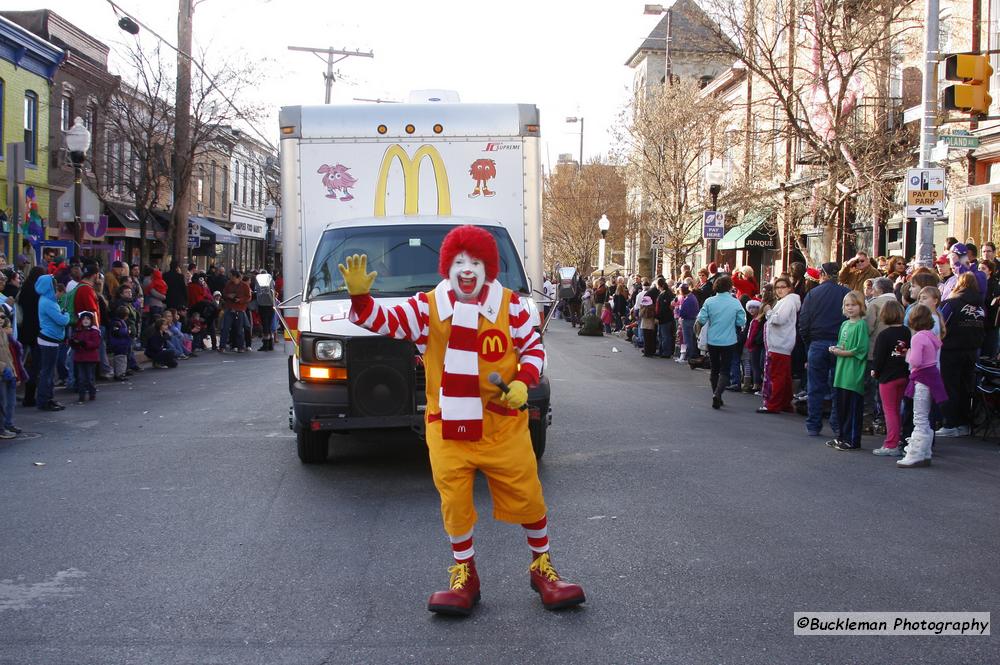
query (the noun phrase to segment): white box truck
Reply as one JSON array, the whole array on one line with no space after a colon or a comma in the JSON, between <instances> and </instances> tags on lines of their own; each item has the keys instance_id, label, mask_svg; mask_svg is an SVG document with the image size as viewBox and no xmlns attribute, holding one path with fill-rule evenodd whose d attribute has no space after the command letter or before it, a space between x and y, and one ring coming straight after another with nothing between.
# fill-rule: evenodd
<instances>
[{"instance_id":1,"label":"white box truck","mask_svg":"<svg viewBox=\"0 0 1000 665\"><path fill-rule=\"evenodd\" d=\"M337 267L349 254L367 254L369 267L379 272L372 296L391 307L420 291L431 291L438 282L438 251L444 235L453 227L471 223L485 227L497 240L501 261L500 282L528 299L537 326L539 322L535 300L542 298L541 177L538 110L534 105L504 104L426 103L283 107L280 113L283 270L286 300L282 308L289 338L290 427L296 432L298 455L305 464L326 461L330 434L390 428L409 428L422 432L425 400L422 361L412 343L377 336L349 322L350 300ZM536 456L542 457L550 417L550 384L544 372L540 384L529 392L529 425Z\"/></svg>"}]
</instances>

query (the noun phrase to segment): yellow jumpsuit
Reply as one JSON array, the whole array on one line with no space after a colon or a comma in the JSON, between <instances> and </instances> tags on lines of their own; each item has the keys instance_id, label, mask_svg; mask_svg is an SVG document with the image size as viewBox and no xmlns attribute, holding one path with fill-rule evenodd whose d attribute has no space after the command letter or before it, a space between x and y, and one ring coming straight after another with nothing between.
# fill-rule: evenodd
<instances>
[{"instance_id":1,"label":"yellow jumpsuit","mask_svg":"<svg viewBox=\"0 0 1000 665\"><path fill-rule=\"evenodd\" d=\"M488 380L490 372L498 372L507 384L516 378L518 370L518 354L510 336L509 313L511 291L505 287L495 324L480 314L478 329L479 381L483 406L483 435L481 440L472 442L443 439L438 398L444 367L444 359L451 330L451 319L441 321L433 293L427 298L430 310L429 330L424 358L427 397L426 434L434 483L441 497L441 509L445 530L449 535L459 536L472 530L477 518L473 500L473 487L476 469L486 476L493 501L495 519L516 524L535 523L547 514L529 433L527 411L513 411L500 401L501 391Z\"/></svg>"}]
</instances>

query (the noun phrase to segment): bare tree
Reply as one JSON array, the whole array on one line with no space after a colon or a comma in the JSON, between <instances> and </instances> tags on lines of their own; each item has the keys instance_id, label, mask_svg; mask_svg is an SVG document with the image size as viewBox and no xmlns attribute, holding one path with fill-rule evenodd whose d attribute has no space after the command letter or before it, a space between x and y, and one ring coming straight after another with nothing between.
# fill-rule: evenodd
<instances>
[{"instance_id":1,"label":"bare tree","mask_svg":"<svg viewBox=\"0 0 1000 665\"><path fill-rule=\"evenodd\" d=\"M877 216L891 203L892 189L884 183L912 159L907 148L910 137L897 116L898 102L889 98L889 72L894 58L907 49L906 43L917 37L919 17L911 0L771 0L763 5L745 0L709 0L706 10L717 23L716 37L725 36L726 54L742 64L751 80L753 92L748 118L771 116L776 108L781 122L770 129L786 141L786 181L798 163L819 181L809 196L809 218L824 229L822 253L828 258L838 258L859 194L866 198Z\"/></svg>"},{"instance_id":2,"label":"bare tree","mask_svg":"<svg viewBox=\"0 0 1000 665\"><path fill-rule=\"evenodd\" d=\"M148 265L148 248L146 236L153 210L168 208L170 189L170 169L167 157L171 146L172 109L166 100L170 75L165 69L158 42L152 50L130 49L125 53L130 75L122 81L118 89L110 93L104 104L107 109L107 118L105 123L107 156L105 172L97 174L99 191L105 199L128 198L133 202L140 226L141 265Z\"/></svg>"},{"instance_id":3,"label":"bare tree","mask_svg":"<svg viewBox=\"0 0 1000 665\"><path fill-rule=\"evenodd\" d=\"M122 72L122 94L112 97L109 124L120 140L128 145L142 166L127 186L135 198L137 213L152 210L155 204L165 205L163 181L169 178L173 201L184 200L191 186L194 167L206 156L219 150L218 138L236 123L251 125L262 117L263 106L251 97L261 77L251 62L220 62L210 69L204 65L197 67L192 77L190 145L187 155L176 155L169 163L166 156L174 152L176 78L173 71L175 64L158 45L147 48L137 40L123 48L127 71ZM186 236L187 219L179 213L171 216L166 237L173 239L172 254L178 260L183 259L187 246L179 239ZM203 63L209 59L202 53L197 59ZM142 222L149 215L138 214Z\"/></svg>"},{"instance_id":4,"label":"bare tree","mask_svg":"<svg viewBox=\"0 0 1000 665\"><path fill-rule=\"evenodd\" d=\"M627 229L635 222L627 209L625 183L617 168L597 158L580 169L569 167L559 167L545 178L543 194L543 246L545 266L552 266L558 263L565 266L575 266L585 274L589 274L595 260L600 234L597 223L603 213L613 222L608 235L609 248L622 241Z\"/></svg>"},{"instance_id":5,"label":"bare tree","mask_svg":"<svg viewBox=\"0 0 1000 665\"><path fill-rule=\"evenodd\" d=\"M664 250L675 272L701 243L700 227L705 203L703 193L704 171L709 161L711 137L722 133L727 106L716 98L703 95L696 81L683 79L654 92L639 91L629 108L624 111L615 132L615 158L622 166L632 201L633 212L639 215L645 231L658 231L666 236Z\"/></svg>"}]
</instances>

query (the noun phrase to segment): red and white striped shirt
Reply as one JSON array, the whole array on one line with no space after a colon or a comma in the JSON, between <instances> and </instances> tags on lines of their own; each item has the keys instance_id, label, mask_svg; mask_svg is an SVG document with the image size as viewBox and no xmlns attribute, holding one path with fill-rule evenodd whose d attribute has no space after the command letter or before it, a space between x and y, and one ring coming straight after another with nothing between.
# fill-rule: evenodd
<instances>
[{"instance_id":1,"label":"red and white striped shirt","mask_svg":"<svg viewBox=\"0 0 1000 665\"><path fill-rule=\"evenodd\" d=\"M430 319L429 297L437 297L438 310L442 320L451 316L451 303L443 301L440 294L445 292L453 299L450 287L446 279L432 293L420 292L399 305L388 307L377 302L369 295L352 296L351 322L380 335L413 342L421 353L425 351L429 333ZM508 314L510 336L519 358L520 369L516 378L529 386L538 384L545 358L545 353L540 334L531 324L529 311L516 292L511 292ZM503 289L499 282L493 281L484 286L480 299L480 315L495 320L491 308L495 309L502 299Z\"/></svg>"}]
</instances>

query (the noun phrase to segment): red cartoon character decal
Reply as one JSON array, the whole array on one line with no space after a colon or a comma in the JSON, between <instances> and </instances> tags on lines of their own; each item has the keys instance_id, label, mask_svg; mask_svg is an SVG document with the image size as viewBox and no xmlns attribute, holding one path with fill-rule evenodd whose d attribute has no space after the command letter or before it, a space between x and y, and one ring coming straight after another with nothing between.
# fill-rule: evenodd
<instances>
[{"instance_id":1,"label":"red cartoon character decal","mask_svg":"<svg viewBox=\"0 0 1000 665\"><path fill-rule=\"evenodd\" d=\"M323 174L322 182L327 191L327 198L339 198L340 201L351 201L354 197L348 190L354 187L358 180L346 172L350 169L340 163L333 166L325 164L318 169L317 173ZM338 190L343 194L338 196Z\"/></svg>"},{"instance_id":2,"label":"red cartoon character decal","mask_svg":"<svg viewBox=\"0 0 1000 665\"><path fill-rule=\"evenodd\" d=\"M488 189L487 185L487 181L495 178L497 173L495 161L491 159L477 159L471 164L469 172L476 185L472 193L468 194L469 198L476 198L481 194L488 197L494 196L495 192Z\"/></svg>"}]
</instances>

